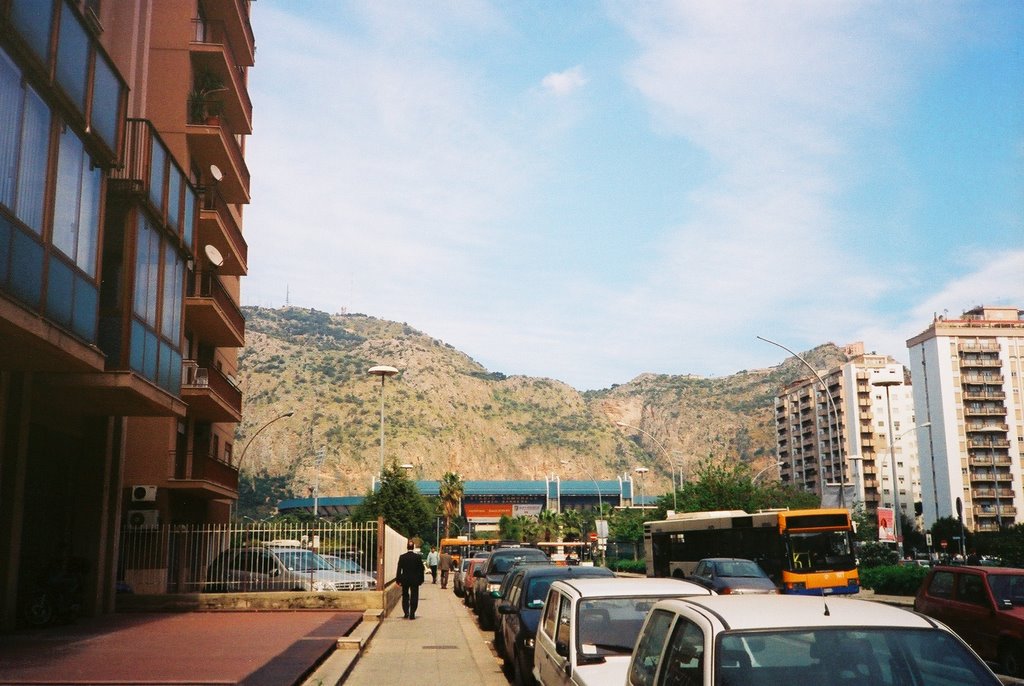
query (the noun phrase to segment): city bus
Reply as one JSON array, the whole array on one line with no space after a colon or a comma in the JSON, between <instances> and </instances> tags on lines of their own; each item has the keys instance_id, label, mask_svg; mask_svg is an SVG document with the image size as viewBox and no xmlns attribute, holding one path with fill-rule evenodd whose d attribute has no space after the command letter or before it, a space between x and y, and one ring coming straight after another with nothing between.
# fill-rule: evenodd
<instances>
[{"instance_id":1,"label":"city bus","mask_svg":"<svg viewBox=\"0 0 1024 686\"><path fill-rule=\"evenodd\" d=\"M502 542L499 538L478 539L469 539L465 537L458 537L456 538L442 538L439 545L439 553L447 552L452 556L454 564L458 565L464 557L470 556L477 551L491 551Z\"/></svg>"},{"instance_id":2,"label":"city bus","mask_svg":"<svg viewBox=\"0 0 1024 686\"><path fill-rule=\"evenodd\" d=\"M860 585L853 545L853 527L849 511L844 509L766 510L752 514L741 511L724 511L681 513L665 520L644 523L644 537L647 576L683 578L691 573L701 559L713 557L731 557L751 559L761 565L783 593L817 595L859 593Z\"/></svg>"}]
</instances>

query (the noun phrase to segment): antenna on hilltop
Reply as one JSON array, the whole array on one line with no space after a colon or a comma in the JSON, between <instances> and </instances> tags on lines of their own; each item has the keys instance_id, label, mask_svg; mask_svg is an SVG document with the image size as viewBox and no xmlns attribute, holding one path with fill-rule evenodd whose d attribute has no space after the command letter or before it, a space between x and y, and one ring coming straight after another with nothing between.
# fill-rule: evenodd
<instances>
[{"instance_id":1,"label":"antenna on hilltop","mask_svg":"<svg viewBox=\"0 0 1024 686\"><path fill-rule=\"evenodd\" d=\"M286 284L286 306L290 306L290 285Z\"/></svg>"}]
</instances>

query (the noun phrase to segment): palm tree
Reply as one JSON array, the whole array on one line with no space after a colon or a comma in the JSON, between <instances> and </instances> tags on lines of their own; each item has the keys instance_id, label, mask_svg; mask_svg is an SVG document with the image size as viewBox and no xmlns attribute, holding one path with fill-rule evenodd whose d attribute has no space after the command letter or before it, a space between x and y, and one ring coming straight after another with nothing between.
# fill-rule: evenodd
<instances>
[{"instance_id":1,"label":"palm tree","mask_svg":"<svg viewBox=\"0 0 1024 686\"><path fill-rule=\"evenodd\" d=\"M464 485L460 476L452 472L445 472L439 484L439 494L443 513L445 518L444 537L448 537L452 518L459 514L461 502L464 494Z\"/></svg>"},{"instance_id":2,"label":"palm tree","mask_svg":"<svg viewBox=\"0 0 1024 686\"><path fill-rule=\"evenodd\" d=\"M558 513L553 510L544 509L539 513L538 520L540 531L543 537L544 541L548 542L558 538L560 530L560 518Z\"/></svg>"}]
</instances>

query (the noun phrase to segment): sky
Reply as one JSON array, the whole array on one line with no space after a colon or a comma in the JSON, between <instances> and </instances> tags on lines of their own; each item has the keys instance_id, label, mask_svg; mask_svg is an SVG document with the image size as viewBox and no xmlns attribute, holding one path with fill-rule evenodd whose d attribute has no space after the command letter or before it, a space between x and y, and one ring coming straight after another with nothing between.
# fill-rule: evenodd
<instances>
[{"instance_id":1,"label":"sky","mask_svg":"<svg viewBox=\"0 0 1024 686\"><path fill-rule=\"evenodd\" d=\"M802 352L821 344L863 341L867 349L907 362L906 340L924 331L938 314L952 318L979 304L1024 307L1024 3L1013 0L978 2L830 2L466 0L406 1L259 0L251 6L258 53L250 77L255 132L246 145L253 202L244 210L249 272L242 284L242 304L364 314L407 324L468 354L491 371L559 379L580 390L607 388L645 373L718 376L780 364L788 355L758 335Z\"/></svg>"}]
</instances>

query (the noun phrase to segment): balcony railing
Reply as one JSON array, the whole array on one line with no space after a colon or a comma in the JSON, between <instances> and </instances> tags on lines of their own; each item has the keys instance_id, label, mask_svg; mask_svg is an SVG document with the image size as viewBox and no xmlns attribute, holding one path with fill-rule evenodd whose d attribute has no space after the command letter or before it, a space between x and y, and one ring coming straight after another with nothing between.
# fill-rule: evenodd
<instances>
[{"instance_id":1,"label":"balcony railing","mask_svg":"<svg viewBox=\"0 0 1024 686\"><path fill-rule=\"evenodd\" d=\"M208 299L213 301L224 318L235 336L239 340L244 339L245 319L239 307L224 288L215 272L205 270L196 274L196 278L189 281L188 297ZM224 345L228 345L225 341Z\"/></svg>"},{"instance_id":2,"label":"balcony railing","mask_svg":"<svg viewBox=\"0 0 1024 686\"><path fill-rule=\"evenodd\" d=\"M241 415L242 394L240 389L217 368L200 366L196 360L182 360L182 388L183 394L187 395L186 391L208 391L217 397L221 403L230 409L229 415ZM222 419L219 421L231 421L231 419Z\"/></svg>"}]
</instances>

